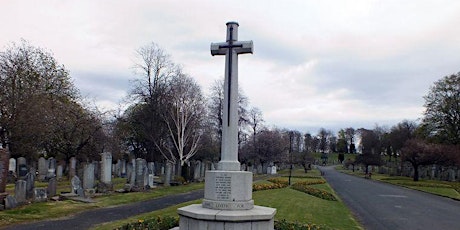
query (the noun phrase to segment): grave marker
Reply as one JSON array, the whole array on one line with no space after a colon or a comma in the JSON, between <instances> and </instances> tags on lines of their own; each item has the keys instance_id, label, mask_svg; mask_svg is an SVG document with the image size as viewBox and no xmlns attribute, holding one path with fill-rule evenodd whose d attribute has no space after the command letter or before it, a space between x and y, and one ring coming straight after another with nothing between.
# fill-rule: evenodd
<instances>
[{"instance_id":1,"label":"grave marker","mask_svg":"<svg viewBox=\"0 0 460 230\"><path fill-rule=\"evenodd\" d=\"M27 197L26 196L26 191L27 187L26 184L27 182L23 180L18 180L15 185L15 196L17 203L21 204L26 202Z\"/></svg>"},{"instance_id":2,"label":"grave marker","mask_svg":"<svg viewBox=\"0 0 460 230\"><path fill-rule=\"evenodd\" d=\"M113 184L112 183L112 154L109 152L105 152L101 154L101 158L102 162L101 167L101 181L106 184L109 185Z\"/></svg>"}]
</instances>

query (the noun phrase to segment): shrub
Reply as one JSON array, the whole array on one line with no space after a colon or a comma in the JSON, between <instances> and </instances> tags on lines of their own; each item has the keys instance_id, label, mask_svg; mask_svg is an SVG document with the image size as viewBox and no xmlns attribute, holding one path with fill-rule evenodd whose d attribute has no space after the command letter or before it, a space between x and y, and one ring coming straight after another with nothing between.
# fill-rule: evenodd
<instances>
[{"instance_id":1,"label":"shrub","mask_svg":"<svg viewBox=\"0 0 460 230\"><path fill-rule=\"evenodd\" d=\"M296 222L289 222L283 219L284 220L275 220L274 227L275 230L327 230L332 229L325 226L321 226L313 224L300 223Z\"/></svg>"},{"instance_id":2,"label":"shrub","mask_svg":"<svg viewBox=\"0 0 460 230\"><path fill-rule=\"evenodd\" d=\"M301 191L310 195L323 199L332 201L336 201L337 200L335 196L332 194L326 191L325 191L315 188L308 186L308 185L301 182L302 183L297 183L293 185L292 184L292 188L296 190Z\"/></svg>"},{"instance_id":3,"label":"shrub","mask_svg":"<svg viewBox=\"0 0 460 230\"><path fill-rule=\"evenodd\" d=\"M165 217L158 216L155 218L144 220L138 220L137 222L125 224L116 230L168 230L179 225L179 218L167 216Z\"/></svg>"}]
</instances>

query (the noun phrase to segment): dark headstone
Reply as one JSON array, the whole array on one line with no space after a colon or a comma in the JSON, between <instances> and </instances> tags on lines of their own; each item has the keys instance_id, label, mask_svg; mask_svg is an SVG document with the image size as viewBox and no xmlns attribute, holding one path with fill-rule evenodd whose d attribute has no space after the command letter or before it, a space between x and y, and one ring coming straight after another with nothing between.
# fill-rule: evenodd
<instances>
[{"instance_id":1,"label":"dark headstone","mask_svg":"<svg viewBox=\"0 0 460 230\"><path fill-rule=\"evenodd\" d=\"M76 159L77 158L73 157L71 159L70 157L69 172L69 178L73 179L72 178L76 175Z\"/></svg>"},{"instance_id":2,"label":"dark headstone","mask_svg":"<svg viewBox=\"0 0 460 230\"><path fill-rule=\"evenodd\" d=\"M26 198L29 199L33 198L34 194L35 182L35 174L30 172L28 173L27 173L25 178L26 184Z\"/></svg>"},{"instance_id":3,"label":"dark headstone","mask_svg":"<svg viewBox=\"0 0 460 230\"><path fill-rule=\"evenodd\" d=\"M26 196L27 182L23 180L18 180L15 184L15 196L17 203L19 203L21 204L26 202Z\"/></svg>"},{"instance_id":4,"label":"dark headstone","mask_svg":"<svg viewBox=\"0 0 460 230\"><path fill-rule=\"evenodd\" d=\"M17 207L18 205L18 204L14 196L8 195L4 198L5 209L12 209Z\"/></svg>"},{"instance_id":5,"label":"dark headstone","mask_svg":"<svg viewBox=\"0 0 460 230\"><path fill-rule=\"evenodd\" d=\"M49 178L47 190L49 198L50 197L52 197L56 195L57 185L57 181L56 177L54 177L50 179Z\"/></svg>"},{"instance_id":6,"label":"dark headstone","mask_svg":"<svg viewBox=\"0 0 460 230\"><path fill-rule=\"evenodd\" d=\"M18 165L18 178L20 179L24 179L29 172L29 170L27 166L28 165L23 164L19 164L21 165Z\"/></svg>"}]
</instances>

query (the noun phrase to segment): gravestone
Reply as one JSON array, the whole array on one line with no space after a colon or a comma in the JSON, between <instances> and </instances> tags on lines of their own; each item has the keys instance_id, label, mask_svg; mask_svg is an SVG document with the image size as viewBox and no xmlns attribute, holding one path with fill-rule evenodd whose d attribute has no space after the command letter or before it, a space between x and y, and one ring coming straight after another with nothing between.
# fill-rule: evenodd
<instances>
[{"instance_id":1,"label":"gravestone","mask_svg":"<svg viewBox=\"0 0 460 230\"><path fill-rule=\"evenodd\" d=\"M35 188L34 191L34 201L37 202L42 202L47 201L48 198L47 193L47 189L45 188Z\"/></svg>"},{"instance_id":2,"label":"gravestone","mask_svg":"<svg viewBox=\"0 0 460 230\"><path fill-rule=\"evenodd\" d=\"M19 164L17 168L18 168L18 175L17 175L19 179L24 179L25 177L30 171L28 168L26 164Z\"/></svg>"},{"instance_id":3,"label":"gravestone","mask_svg":"<svg viewBox=\"0 0 460 230\"><path fill-rule=\"evenodd\" d=\"M8 171L11 172L16 173L16 159L12 158L10 158L9 161Z\"/></svg>"},{"instance_id":4,"label":"gravestone","mask_svg":"<svg viewBox=\"0 0 460 230\"><path fill-rule=\"evenodd\" d=\"M17 203L21 204L25 203L27 198L26 195L26 191L27 187L26 184L27 182L23 180L17 180L15 184L15 196Z\"/></svg>"},{"instance_id":5,"label":"gravestone","mask_svg":"<svg viewBox=\"0 0 460 230\"><path fill-rule=\"evenodd\" d=\"M56 195L57 186L57 182L56 177L52 177L54 178L49 179L47 188L47 192L49 197L52 197Z\"/></svg>"},{"instance_id":6,"label":"gravestone","mask_svg":"<svg viewBox=\"0 0 460 230\"><path fill-rule=\"evenodd\" d=\"M8 171L10 154L9 153L6 149L0 148L0 199L2 199L6 196L2 195L2 193L5 193L6 185L8 177Z\"/></svg>"},{"instance_id":7,"label":"gravestone","mask_svg":"<svg viewBox=\"0 0 460 230\"><path fill-rule=\"evenodd\" d=\"M195 180L199 180L201 177L201 161L195 161L194 168L194 174L193 179Z\"/></svg>"},{"instance_id":8,"label":"gravestone","mask_svg":"<svg viewBox=\"0 0 460 230\"><path fill-rule=\"evenodd\" d=\"M277 167L275 166L271 166L271 169L270 174L272 175L277 174Z\"/></svg>"},{"instance_id":9,"label":"gravestone","mask_svg":"<svg viewBox=\"0 0 460 230\"><path fill-rule=\"evenodd\" d=\"M128 184L131 184L129 185L134 186L135 180L135 175L134 168L132 163L128 163L127 166L127 172Z\"/></svg>"},{"instance_id":10,"label":"gravestone","mask_svg":"<svg viewBox=\"0 0 460 230\"><path fill-rule=\"evenodd\" d=\"M121 170L121 175L119 176L124 177L126 177L127 172L126 169L126 162L123 158L123 160L121 160L121 168L120 172Z\"/></svg>"},{"instance_id":11,"label":"gravestone","mask_svg":"<svg viewBox=\"0 0 460 230\"><path fill-rule=\"evenodd\" d=\"M449 168L448 171L449 176L449 180L447 180L452 182L456 181L455 176L456 176L455 171L453 168Z\"/></svg>"},{"instance_id":12,"label":"gravestone","mask_svg":"<svg viewBox=\"0 0 460 230\"><path fill-rule=\"evenodd\" d=\"M166 164L165 171L164 182L164 186L170 186L172 171L172 164L168 162Z\"/></svg>"},{"instance_id":13,"label":"gravestone","mask_svg":"<svg viewBox=\"0 0 460 230\"><path fill-rule=\"evenodd\" d=\"M71 157L70 159L69 166L69 178L72 179L76 174L76 159L75 157Z\"/></svg>"},{"instance_id":14,"label":"gravestone","mask_svg":"<svg viewBox=\"0 0 460 230\"><path fill-rule=\"evenodd\" d=\"M137 158L136 161L136 171L135 186L139 189L144 190L146 185L148 184L148 175L146 162L145 160L141 158Z\"/></svg>"},{"instance_id":15,"label":"gravestone","mask_svg":"<svg viewBox=\"0 0 460 230\"><path fill-rule=\"evenodd\" d=\"M436 165L432 165L431 172L431 179L437 178L436 177Z\"/></svg>"},{"instance_id":16,"label":"gravestone","mask_svg":"<svg viewBox=\"0 0 460 230\"><path fill-rule=\"evenodd\" d=\"M149 188L153 188L157 186L155 186L154 178L154 174L148 174L148 184Z\"/></svg>"},{"instance_id":17,"label":"gravestone","mask_svg":"<svg viewBox=\"0 0 460 230\"><path fill-rule=\"evenodd\" d=\"M148 174L155 174L155 163L153 162L148 162L147 164L148 170Z\"/></svg>"},{"instance_id":18,"label":"gravestone","mask_svg":"<svg viewBox=\"0 0 460 230\"><path fill-rule=\"evenodd\" d=\"M200 172L200 178L204 178L205 177L206 167L206 162L202 163L204 162L201 163Z\"/></svg>"},{"instance_id":19,"label":"gravestone","mask_svg":"<svg viewBox=\"0 0 460 230\"><path fill-rule=\"evenodd\" d=\"M4 199L5 209L12 209L17 207L18 205L17 201L14 196L10 195L6 195L6 197ZM7 167L6 164L5 167Z\"/></svg>"},{"instance_id":20,"label":"gravestone","mask_svg":"<svg viewBox=\"0 0 460 230\"><path fill-rule=\"evenodd\" d=\"M211 55L226 55L224 91L224 101L222 133L221 159L216 171L206 171L204 199L201 205L196 204L177 209L180 216L180 230L199 229L212 229L219 230L242 229L274 229L274 217L276 209L258 206L255 206L252 197L252 173L243 171L240 171L240 163L238 159L238 64L238 54L252 53L253 49L252 41L238 41L238 23L234 22L227 22L227 38L225 43L211 43Z\"/></svg>"},{"instance_id":21,"label":"gravestone","mask_svg":"<svg viewBox=\"0 0 460 230\"><path fill-rule=\"evenodd\" d=\"M82 184L80 179L75 175L71 180L71 185L72 193L75 194L76 194L81 197L85 197L84 190L81 184Z\"/></svg>"},{"instance_id":22,"label":"gravestone","mask_svg":"<svg viewBox=\"0 0 460 230\"><path fill-rule=\"evenodd\" d=\"M22 164L27 164L27 161L25 157L19 157L17 160L17 165Z\"/></svg>"},{"instance_id":23,"label":"gravestone","mask_svg":"<svg viewBox=\"0 0 460 230\"><path fill-rule=\"evenodd\" d=\"M54 178L56 175L56 159L52 157L47 160L47 164L48 166L46 179Z\"/></svg>"},{"instance_id":24,"label":"gravestone","mask_svg":"<svg viewBox=\"0 0 460 230\"><path fill-rule=\"evenodd\" d=\"M83 184L82 188L85 189L92 189L94 188L95 176L95 168L94 163L86 163L85 165L84 163L83 176Z\"/></svg>"},{"instance_id":25,"label":"gravestone","mask_svg":"<svg viewBox=\"0 0 460 230\"><path fill-rule=\"evenodd\" d=\"M262 174L263 172L263 167L260 163L258 166L257 164L257 174Z\"/></svg>"},{"instance_id":26,"label":"gravestone","mask_svg":"<svg viewBox=\"0 0 460 230\"><path fill-rule=\"evenodd\" d=\"M63 167L64 169L63 165L59 164L57 167L56 172L56 177L58 180L62 178L63 174Z\"/></svg>"},{"instance_id":27,"label":"gravestone","mask_svg":"<svg viewBox=\"0 0 460 230\"><path fill-rule=\"evenodd\" d=\"M45 180L48 172L48 167L46 159L42 157L40 157L38 161L38 180L43 181Z\"/></svg>"},{"instance_id":28,"label":"gravestone","mask_svg":"<svg viewBox=\"0 0 460 230\"><path fill-rule=\"evenodd\" d=\"M105 152L101 154L101 158L102 162L101 167L101 182L106 183L104 184L111 185L112 183L112 154L109 152Z\"/></svg>"},{"instance_id":29,"label":"gravestone","mask_svg":"<svg viewBox=\"0 0 460 230\"><path fill-rule=\"evenodd\" d=\"M26 198L29 199L33 198L34 194L35 184L35 172L30 172L25 175L26 186Z\"/></svg>"}]
</instances>

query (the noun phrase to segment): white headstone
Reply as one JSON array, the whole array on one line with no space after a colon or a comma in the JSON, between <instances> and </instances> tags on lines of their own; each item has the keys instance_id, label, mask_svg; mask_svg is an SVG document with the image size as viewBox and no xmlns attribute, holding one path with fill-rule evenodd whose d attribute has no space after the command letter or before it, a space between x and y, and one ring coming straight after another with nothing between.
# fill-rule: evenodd
<instances>
[{"instance_id":1,"label":"white headstone","mask_svg":"<svg viewBox=\"0 0 460 230\"><path fill-rule=\"evenodd\" d=\"M56 175L57 179L58 179L62 178L63 174L63 165L59 164L57 167L56 171Z\"/></svg>"},{"instance_id":2,"label":"white headstone","mask_svg":"<svg viewBox=\"0 0 460 230\"><path fill-rule=\"evenodd\" d=\"M46 159L42 157L40 157L38 161L38 179L41 181L45 180L46 177L48 172L48 168Z\"/></svg>"},{"instance_id":3,"label":"white headstone","mask_svg":"<svg viewBox=\"0 0 460 230\"><path fill-rule=\"evenodd\" d=\"M92 163L87 163L84 165L83 176L83 189L92 189L94 188L95 174L95 165Z\"/></svg>"},{"instance_id":4,"label":"white headstone","mask_svg":"<svg viewBox=\"0 0 460 230\"><path fill-rule=\"evenodd\" d=\"M101 181L106 184L111 184L112 182L112 154L109 152L105 152L101 154L101 162L102 160L101 169Z\"/></svg>"},{"instance_id":5,"label":"white headstone","mask_svg":"<svg viewBox=\"0 0 460 230\"><path fill-rule=\"evenodd\" d=\"M9 159L9 164L8 171L15 172L16 172L16 159L12 158Z\"/></svg>"}]
</instances>

